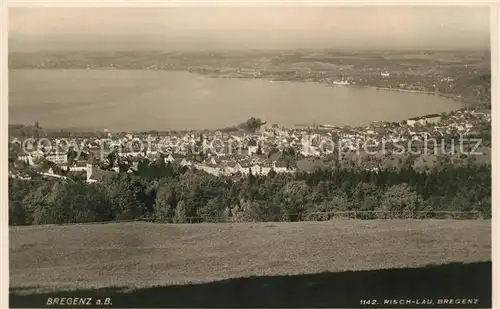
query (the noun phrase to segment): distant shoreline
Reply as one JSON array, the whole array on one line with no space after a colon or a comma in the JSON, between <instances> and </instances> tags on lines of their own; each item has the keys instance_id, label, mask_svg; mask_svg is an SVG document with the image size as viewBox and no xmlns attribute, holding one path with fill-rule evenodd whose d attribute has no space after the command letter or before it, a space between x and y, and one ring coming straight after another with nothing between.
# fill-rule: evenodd
<instances>
[{"instance_id":1,"label":"distant shoreline","mask_svg":"<svg viewBox=\"0 0 500 309\"><path fill-rule=\"evenodd\" d=\"M8 70L103 70L110 71L114 70L129 71L154 71L177 72L183 72L195 74L212 78L222 78L246 80L253 79L268 81L272 83L284 82L291 83L295 82L304 83L314 83L332 87L346 87L369 88L378 90L382 90L411 93L433 95L451 99L456 101L460 101L466 104L465 100L457 95L427 91L385 87L354 84L347 84L343 85L339 84L330 84L319 81L297 80L275 80L271 78L263 76L232 76L218 75L217 73L209 72L207 73L194 70L184 69L161 69L157 70L130 68L123 69L111 67L87 68L48 68L11 68ZM476 101L475 104L484 104L487 102Z\"/></svg>"},{"instance_id":2,"label":"distant shoreline","mask_svg":"<svg viewBox=\"0 0 500 309\"><path fill-rule=\"evenodd\" d=\"M413 90L396 88L380 87L375 86L353 85L346 85L349 86L356 86L366 88L370 88L378 90L392 91L399 92L403 92L419 94L424 94L428 95L439 96L457 101L459 101L465 104L465 102L462 98L455 95L450 94L446 94L439 92L434 92L418 90Z\"/></svg>"},{"instance_id":3,"label":"distant shoreline","mask_svg":"<svg viewBox=\"0 0 500 309\"><path fill-rule=\"evenodd\" d=\"M244 80L251 79L256 79L261 80L268 81L272 83L284 82L291 83L297 82L302 83L314 83L319 84L330 87L342 87L361 88L365 88L379 90L410 93L432 95L450 99L454 101L459 102L466 106L472 104L485 104L486 102L477 101L475 102L469 101L469 103L462 98L457 95L441 93L442 92L434 92L418 90L413 90L397 88L393 88L374 86L354 84L331 84L318 81L290 80L276 80L266 77L252 76L244 77L238 76L234 77L230 76L219 76L216 74L185 70L173 70L171 71L186 72L196 74L203 76L207 76L213 78L231 78ZM170 71L169 69L164 71Z\"/></svg>"}]
</instances>

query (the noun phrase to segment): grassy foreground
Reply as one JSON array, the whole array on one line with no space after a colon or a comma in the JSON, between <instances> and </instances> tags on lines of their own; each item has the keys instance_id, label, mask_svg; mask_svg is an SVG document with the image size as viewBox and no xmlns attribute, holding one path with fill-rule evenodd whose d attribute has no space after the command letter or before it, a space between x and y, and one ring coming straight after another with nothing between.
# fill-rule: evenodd
<instances>
[{"instance_id":1,"label":"grassy foreground","mask_svg":"<svg viewBox=\"0 0 500 309\"><path fill-rule=\"evenodd\" d=\"M164 225L144 223L123 223L20 227L10 228L10 276L11 306L43 307L47 294L79 292L77 296L123 294L129 297L115 298L115 303L121 299L120 307L217 306L297 306L290 301L307 290L312 299L304 305L335 306L326 296L336 292L353 301L360 298L359 292L371 289L392 289L400 295L415 293L424 296L447 291L446 297L483 297L482 304L487 306L488 286L491 290L491 264L487 261L491 261L491 221L390 220L381 221L338 220L325 222L222 224ZM272 299L265 303L263 286ZM249 295L233 298L244 291ZM399 267L404 270L387 270Z\"/></svg>"}]
</instances>

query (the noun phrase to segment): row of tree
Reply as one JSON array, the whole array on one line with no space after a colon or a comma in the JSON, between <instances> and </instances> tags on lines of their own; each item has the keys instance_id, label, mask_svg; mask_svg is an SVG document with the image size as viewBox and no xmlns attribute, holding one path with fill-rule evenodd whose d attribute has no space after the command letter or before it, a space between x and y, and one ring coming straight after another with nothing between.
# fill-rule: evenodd
<instances>
[{"instance_id":1,"label":"row of tree","mask_svg":"<svg viewBox=\"0 0 500 309\"><path fill-rule=\"evenodd\" d=\"M376 172L347 169L322 169L311 173L277 174L272 172L265 176L216 177L203 172L169 164L163 167L153 166L154 172L138 175L119 173L93 185L77 180L64 181L58 180L9 180L9 225L55 224L144 219L148 218L156 221L181 223L195 220L199 222L232 221L288 221L325 219L324 215L318 213L341 211L371 211L390 212L398 217L405 216L417 217L422 214L438 211L474 211L484 218L491 218L491 166L472 166L454 167L422 173L418 173L411 169L389 170Z\"/></svg>"}]
</instances>

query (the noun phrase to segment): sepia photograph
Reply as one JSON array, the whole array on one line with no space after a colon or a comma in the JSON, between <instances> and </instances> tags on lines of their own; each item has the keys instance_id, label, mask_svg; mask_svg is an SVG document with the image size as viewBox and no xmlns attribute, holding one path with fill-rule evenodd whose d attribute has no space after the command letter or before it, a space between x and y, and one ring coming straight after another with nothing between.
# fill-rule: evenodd
<instances>
[{"instance_id":1,"label":"sepia photograph","mask_svg":"<svg viewBox=\"0 0 500 309\"><path fill-rule=\"evenodd\" d=\"M14 6L8 7L8 175L9 307L18 308L492 308L492 58L498 47L492 45L493 6L483 5L317 5L227 5L70 7Z\"/></svg>"}]
</instances>

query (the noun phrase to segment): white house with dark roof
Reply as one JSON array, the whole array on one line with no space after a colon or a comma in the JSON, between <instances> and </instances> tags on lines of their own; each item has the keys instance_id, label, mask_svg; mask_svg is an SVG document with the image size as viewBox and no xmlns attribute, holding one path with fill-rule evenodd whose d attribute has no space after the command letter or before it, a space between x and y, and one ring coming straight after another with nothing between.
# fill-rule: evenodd
<instances>
[{"instance_id":1,"label":"white house with dark roof","mask_svg":"<svg viewBox=\"0 0 500 309\"><path fill-rule=\"evenodd\" d=\"M164 158L164 162L167 163L174 163L175 161L175 160L171 154L168 154L170 155L166 158Z\"/></svg>"}]
</instances>

